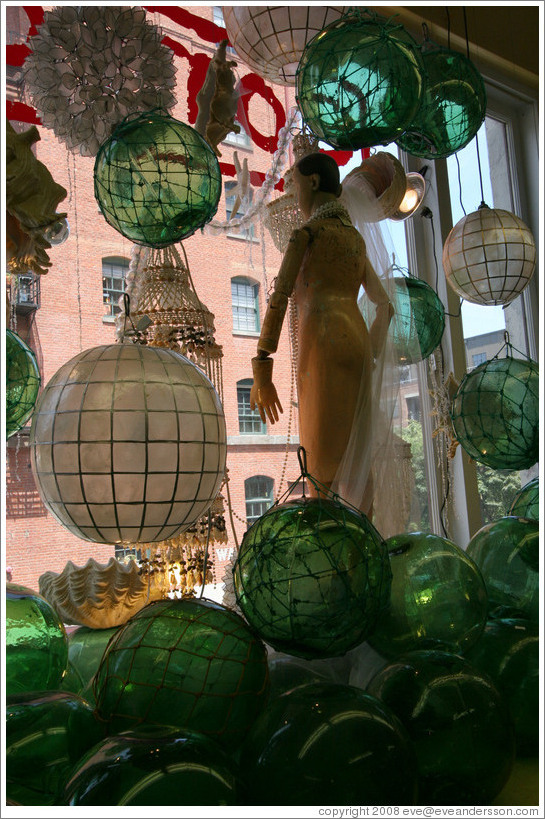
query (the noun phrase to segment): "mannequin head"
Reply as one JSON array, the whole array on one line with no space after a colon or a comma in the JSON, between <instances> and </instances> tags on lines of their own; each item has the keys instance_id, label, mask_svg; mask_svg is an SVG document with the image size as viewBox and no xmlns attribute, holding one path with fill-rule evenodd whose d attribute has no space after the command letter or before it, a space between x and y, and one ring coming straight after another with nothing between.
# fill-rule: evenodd
<instances>
[{"instance_id":1,"label":"mannequin head","mask_svg":"<svg viewBox=\"0 0 545 819\"><path fill-rule=\"evenodd\" d=\"M342 189L338 167L336 163L330 156L320 153L313 153L304 157L296 163L293 178L295 184L299 206L305 218L309 218L315 208L329 201L333 201L340 196Z\"/></svg>"}]
</instances>

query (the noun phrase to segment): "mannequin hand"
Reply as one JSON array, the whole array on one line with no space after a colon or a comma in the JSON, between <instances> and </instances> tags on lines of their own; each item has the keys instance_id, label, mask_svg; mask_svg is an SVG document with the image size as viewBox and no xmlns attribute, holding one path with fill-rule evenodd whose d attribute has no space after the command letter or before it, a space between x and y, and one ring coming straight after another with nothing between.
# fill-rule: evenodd
<instances>
[{"instance_id":1,"label":"mannequin hand","mask_svg":"<svg viewBox=\"0 0 545 819\"><path fill-rule=\"evenodd\" d=\"M283 412L275 386L272 381L258 387L255 382L251 389L250 396L250 406L252 410L258 409L262 422L265 423L267 417L272 425L279 420L279 413Z\"/></svg>"}]
</instances>

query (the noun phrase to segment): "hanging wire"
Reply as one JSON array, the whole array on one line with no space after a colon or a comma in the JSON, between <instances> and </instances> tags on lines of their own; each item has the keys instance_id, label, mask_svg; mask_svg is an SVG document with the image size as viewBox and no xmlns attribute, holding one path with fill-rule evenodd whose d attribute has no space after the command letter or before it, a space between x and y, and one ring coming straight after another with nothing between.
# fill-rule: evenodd
<instances>
[{"instance_id":1,"label":"hanging wire","mask_svg":"<svg viewBox=\"0 0 545 819\"><path fill-rule=\"evenodd\" d=\"M463 203L462 196L461 169L458 155L458 151L454 155L456 160L457 166L458 187L459 191L459 199L460 205L465 217L467 214Z\"/></svg>"},{"instance_id":2,"label":"hanging wire","mask_svg":"<svg viewBox=\"0 0 545 819\"><path fill-rule=\"evenodd\" d=\"M433 213L430 208L425 208L422 212L422 216L430 221L432 233L432 244L435 269L435 291L438 296L439 274L439 268L436 250L436 241L434 224L433 219ZM460 307L458 313L450 313L445 310L445 315L450 317L459 318L461 314L463 299L460 299Z\"/></svg>"}]
</instances>

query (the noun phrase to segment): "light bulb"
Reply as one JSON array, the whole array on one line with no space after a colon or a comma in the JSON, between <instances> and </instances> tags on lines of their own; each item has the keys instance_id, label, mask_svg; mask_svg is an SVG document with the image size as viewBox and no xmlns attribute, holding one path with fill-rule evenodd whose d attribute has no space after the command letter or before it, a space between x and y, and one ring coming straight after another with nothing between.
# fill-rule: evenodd
<instances>
[{"instance_id":1,"label":"light bulb","mask_svg":"<svg viewBox=\"0 0 545 819\"><path fill-rule=\"evenodd\" d=\"M418 201L418 196L417 192L413 189L408 189L405 194L402 201L399 206L399 210L404 213L408 213L414 208Z\"/></svg>"},{"instance_id":2,"label":"light bulb","mask_svg":"<svg viewBox=\"0 0 545 819\"><path fill-rule=\"evenodd\" d=\"M420 174L415 172L406 173L406 191L397 211L389 217L394 221L402 221L414 215L421 206L423 202L426 189L426 185L424 177Z\"/></svg>"}]
</instances>

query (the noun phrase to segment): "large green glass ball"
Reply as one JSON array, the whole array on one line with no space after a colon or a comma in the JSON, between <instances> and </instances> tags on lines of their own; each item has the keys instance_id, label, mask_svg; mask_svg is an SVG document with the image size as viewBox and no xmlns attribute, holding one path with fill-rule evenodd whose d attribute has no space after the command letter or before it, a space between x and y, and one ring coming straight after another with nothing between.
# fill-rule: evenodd
<instances>
[{"instance_id":1,"label":"large green glass ball","mask_svg":"<svg viewBox=\"0 0 545 819\"><path fill-rule=\"evenodd\" d=\"M441 651L414 651L403 655L380 671L369 683L367 692L378 698L394 712L409 733L417 754L419 777L419 803L425 805L489 805L507 781L514 761L515 749L513 728L505 702L489 678L476 669L462 657Z\"/></svg>"},{"instance_id":2,"label":"large green glass ball","mask_svg":"<svg viewBox=\"0 0 545 819\"><path fill-rule=\"evenodd\" d=\"M246 774L251 805L413 805L416 800L416 762L413 748L405 730L389 708L359 689L349 686L325 683L302 686L273 699L251 729L241 752L241 768Z\"/></svg>"},{"instance_id":3,"label":"large green glass ball","mask_svg":"<svg viewBox=\"0 0 545 819\"><path fill-rule=\"evenodd\" d=\"M471 458L494 469L525 469L534 465L539 459L539 367L533 360L508 357L486 361L465 375L454 397L451 409L451 416L457 440Z\"/></svg>"},{"instance_id":4,"label":"large green glass ball","mask_svg":"<svg viewBox=\"0 0 545 819\"><path fill-rule=\"evenodd\" d=\"M539 478L536 477L524 485L515 496L507 514L511 516L523 517L535 520L539 520Z\"/></svg>"},{"instance_id":5,"label":"large green glass ball","mask_svg":"<svg viewBox=\"0 0 545 819\"><path fill-rule=\"evenodd\" d=\"M478 567L465 552L452 542L434 534L416 532L396 535L386 541L393 576L390 607L381 617L375 630L368 640L372 647L385 657L395 657L404 652L419 649L438 648L458 652L475 643L484 628L487 615L487 598L485 585Z\"/></svg>"},{"instance_id":6,"label":"large green glass ball","mask_svg":"<svg viewBox=\"0 0 545 819\"><path fill-rule=\"evenodd\" d=\"M412 121L420 104L422 89L421 58L415 41L402 27L379 16L356 13L349 14L327 26L307 44L298 66L296 79L297 91L296 98L304 120L315 136L337 149L357 150L379 144L388 144L401 135Z\"/></svg>"},{"instance_id":7,"label":"large green glass ball","mask_svg":"<svg viewBox=\"0 0 545 819\"><path fill-rule=\"evenodd\" d=\"M539 747L539 705L540 683L539 636L537 623L521 619L494 619L487 622L485 629L477 642L466 654L466 659L483 673L490 677L508 705L515 730L517 756L537 755Z\"/></svg>"},{"instance_id":8,"label":"large green glass ball","mask_svg":"<svg viewBox=\"0 0 545 819\"><path fill-rule=\"evenodd\" d=\"M523 617L538 623L539 613L539 523L530 519L506 516L483 527L472 537L467 546L466 553L479 567L486 586L491 614L496 607L505 607L520 613Z\"/></svg>"},{"instance_id":9,"label":"large green glass ball","mask_svg":"<svg viewBox=\"0 0 545 819\"><path fill-rule=\"evenodd\" d=\"M31 692L58 689L67 667L68 659L67 636L63 625L54 609L42 596L30 589L13 583L7 583L6 588L5 638L6 642L6 695L11 696Z\"/></svg>"},{"instance_id":10,"label":"large green glass ball","mask_svg":"<svg viewBox=\"0 0 545 819\"><path fill-rule=\"evenodd\" d=\"M213 740L197 732L166 727L160 728L141 727L109 738L92 748L76 765L66 786L64 804L79 806L89 805L100 806L177 806L232 805L240 804L240 782L232 758Z\"/></svg>"},{"instance_id":11,"label":"large green glass ball","mask_svg":"<svg viewBox=\"0 0 545 819\"><path fill-rule=\"evenodd\" d=\"M210 601L188 598L159 601L148 605L117 631L109 644L93 682L99 716L108 723L109 733L133 729L142 724L179 727L198 731L233 746L242 739L266 702L269 683L265 648L238 614Z\"/></svg>"},{"instance_id":12,"label":"large green glass ball","mask_svg":"<svg viewBox=\"0 0 545 819\"><path fill-rule=\"evenodd\" d=\"M97 671L109 641L117 631L117 628L99 629L80 627L68 635L68 659L80 677L84 688Z\"/></svg>"},{"instance_id":13,"label":"large green glass ball","mask_svg":"<svg viewBox=\"0 0 545 819\"><path fill-rule=\"evenodd\" d=\"M10 797L24 805L59 805L63 796L65 782L71 771L85 752L104 737L104 730L93 714L92 708L77 695L56 691L52 692L34 692L10 699L6 711L6 790Z\"/></svg>"},{"instance_id":14,"label":"large green glass ball","mask_svg":"<svg viewBox=\"0 0 545 819\"><path fill-rule=\"evenodd\" d=\"M212 219L217 209L222 187L219 163L213 150L194 128L167 115L152 112L124 121L101 147L97 155L94 168L94 184L95 196L106 221L124 236L134 242L158 248L172 244L188 237Z\"/></svg>"},{"instance_id":15,"label":"large green glass ball","mask_svg":"<svg viewBox=\"0 0 545 819\"><path fill-rule=\"evenodd\" d=\"M374 628L382 610L388 604L391 574L384 541L365 516L337 501L314 499L297 499L273 507L254 523L244 535L233 571L236 598L243 615L263 640L279 651L306 658L339 656L363 641Z\"/></svg>"},{"instance_id":16,"label":"large green glass ball","mask_svg":"<svg viewBox=\"0 0 545 819\"><path fill-rule=\"evenodd\" d=\"M33 411L38 395L41 380L35 354L21 338L10 330L6 330L6 437L9 438L23 427L29 419Z\"/></svg>"},{"instance_id":17,"label":"large green glass ball","mask_svg":"<svg viewBox=\"0 0 545 819\"><path fill-rule=\"evenodd\" d=\"M405 365L416 363L428 357L440 343L445 328L445 313L443 304L433 289L425 282L413 277L394 277L394 291L392 299L395 312L389 326L389 334L392 339L399 363ZM359 302L360 309L369 327L377 311L365 292Z\"/></svg>"},{"instance_id":18,"label":"large green glass ball","mask_svg":"<svg viewBox=\"0 0 545 819\"><path fill-rule=\"evenodd\" d=\"M476 134L485 118L487 101L483 79L473 64L464 54L434 45L422 50L423 72L423 89L420 107L405 131L396 141L401 148L412 155L432 159L445 158L457 152L467 145Z\"/></svg>"}]
</instances>

